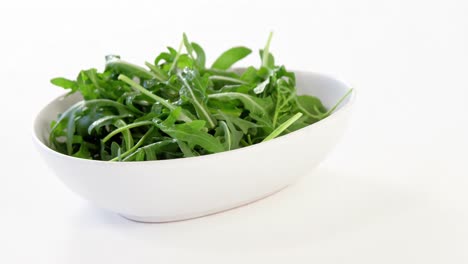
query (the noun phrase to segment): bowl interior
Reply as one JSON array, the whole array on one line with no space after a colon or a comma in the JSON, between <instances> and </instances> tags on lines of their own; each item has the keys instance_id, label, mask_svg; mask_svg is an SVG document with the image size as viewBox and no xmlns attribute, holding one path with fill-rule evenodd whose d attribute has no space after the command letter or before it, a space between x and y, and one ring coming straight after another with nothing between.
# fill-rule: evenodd
<instances>
[{"instance_id":1,"label":"bowl interior","mask_svg":"<svg viewBox=\"0 0 468 264\"><path fill-rule=\"evenodd\" d=\"M298 94L307 94L315 96L321 99L324 105L328 108L333 107L340 98L346 94L350 88L350 86L341 81L329 76L317 73L296 71L296 78ZM56 120L59 114L62 113L72 105L82 99L81 94L73 94L68 96L64 95L54 100L41 110L36 119L34 125L34 133L36 138L45 145L48 145L48 139L50 131L50 123L54 120ZM354 92L345 99L335 111L335 112L349 104L354 96Z\"/></svg>"}]
</instances>

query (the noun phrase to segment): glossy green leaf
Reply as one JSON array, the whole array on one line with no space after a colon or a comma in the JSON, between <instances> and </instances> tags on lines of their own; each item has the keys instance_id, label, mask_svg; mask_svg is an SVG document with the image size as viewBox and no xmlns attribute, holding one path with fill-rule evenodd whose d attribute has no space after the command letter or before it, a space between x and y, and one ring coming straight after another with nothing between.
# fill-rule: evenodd
<instances>
[{"instance_id":1,"label":"glossy green leaf","mask_svg":"<svg viewBox=\"0 0 468 264\"><path fill-rule=\"evenodd\" d=\"M212 66L212 68L221 70L225 70L229 69L232 65L249 55L251 52L251 50L245 47L235 47L226 51L218 57L215 61Z\"/></svg>"},{"instance_id":2,"label":"glossy green leaf","mask_svg":"<svg viewBox=\"0 0 468 264\"><path fill-rule=\"evenodd\" d=\"M189 123L180 124L171 126L166 126L162 123L159 123L158 126L162 131L170 136L175 139L186 143L193 148L195 146L199 146L203 148L212 153L221 152L225 150L222 144L214 137L208 133L201 130L199 130L201 122L205 121L197 120L199 121L193 121Z\"/></svg>"},{"instance_id":3,"label":"glossy green leaf","mask_svg":"<svg viewBox=\"0 0 468 264\"><path fill-rule=\"evenodd\" d=\"M247 94L235 92L226 92L222 93L213 94L209 95L209 99L214 100L229 101L233 100L237 100L241 101L246 109L253 113L260 115L267 115L268 111L271 106L271 102L269 100L256 97Z\"/></svg>"},{"instance_id":4,"label":"glossy green leaf","mask_svg":"<svg viewBox=\"0 0 468 264\"><path fill-rule=\"evenodd\" d=\"M65 78L59 77L57 78L55 78L51 79L51 83L57 86L67 89L72 89L72 90L76 89L77 83L76 85L76 81L69 80Z\"/></svg>"}]
</instances>

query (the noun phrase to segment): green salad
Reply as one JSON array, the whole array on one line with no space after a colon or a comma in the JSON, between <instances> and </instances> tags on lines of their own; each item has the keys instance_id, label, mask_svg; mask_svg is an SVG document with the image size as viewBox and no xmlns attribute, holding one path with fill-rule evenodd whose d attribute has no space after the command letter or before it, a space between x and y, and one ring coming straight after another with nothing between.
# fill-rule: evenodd
<instances>
[{"instance_id":1,"label":"green salad","mask_svg":"<svg viewBox=\"0 0 468 264\"><path fill-rule=\"evenodd\" d=\"M241 71L230 68L237 62L252 53L251 49L240 46L231 48L220 55L211 66L207 66L205 52L199 44L190 41L184 33L182 42L177 50L171 47L156 56L153 62L146 62L144 66L135 65L125 61L116 55L106 56L105 71L100 72L94 68L80 71L76 79L56 78L51 80L52 84L70 90L70 94L78 92L82 95L83 100L75 104L58 116L57 120L52 122L49 143L51 148L61 153L79 158L109 161L142 161L170 159L203 155L232 150L267 141L307 126L327 117L340 104L341 100L332 109L326 109L318 98L308 95L297 95L295 85L295 75L284 67L276 64L273 55L269 52L271 33L264 48L259 51L261 64L257 67L250 66Z\"/></svg>"}]
</instances>

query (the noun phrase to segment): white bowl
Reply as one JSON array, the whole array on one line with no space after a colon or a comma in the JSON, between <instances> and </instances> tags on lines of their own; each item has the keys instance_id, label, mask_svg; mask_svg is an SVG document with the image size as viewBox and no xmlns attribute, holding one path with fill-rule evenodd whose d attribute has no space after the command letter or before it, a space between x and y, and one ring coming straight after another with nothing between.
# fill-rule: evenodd
<instances>
[{"instance_id":1,"label":"white bowl","mask_svg":"<svg viewBox=\"0 0 468 264\"><path fill-rule=\"evenodd\" d=\"M312 171L325 157L337 142L344 131L355 95L354 91L334 113L322 120L305 128L267 142L235 150L198 157L156 161L130 162L115 162L87 160L72 157L56 152L48 147L49 124L63 111L82 98L77 94L66 97L62 96L54 100L39 113L34 124L34 141L43 157L49 166L63 182L72 191L100 207L117 213L129 219L145 222L162 222L189 219L211 214L240 206L270 195L293 183L300 177ZM296 72L298 94L310 94L319 97L326 107L331 107L350 89L349 85L329 76L308 72Z\"/></svg>"}]
</instances>

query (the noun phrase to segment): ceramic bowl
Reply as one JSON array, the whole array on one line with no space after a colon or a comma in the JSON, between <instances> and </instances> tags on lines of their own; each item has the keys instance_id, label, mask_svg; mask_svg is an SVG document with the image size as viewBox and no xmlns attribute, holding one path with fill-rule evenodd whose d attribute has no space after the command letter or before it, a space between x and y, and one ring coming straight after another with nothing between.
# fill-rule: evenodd
<instances>
[{"instance_id":1,"label":"ceramic bowl","mask_svg":"<svg viewBox=\"0 0 468 264\"><path fill-rule=\"evenodd\" d=\"M82 98L78 95L62 96L54 100L39 113L34 124L33 134L34 141L47 164L70 190L99 207L119 214L133 220L145 222L163 222L188 219L216 213L250 203L270 195L293 183L299 178L311 172L330 152L344 132L355 96L355 91L328 117L305 128L269 141L240 149L198 157L156 161L130 162L115 162L87 160L72 157L56 152L48 147L49 124L60 113ZM323 74L296 71L298 94L309 94L319 97L326 107L331 107L350 89L349 85L335 78Z\"/></svg>"}]
</instances>

